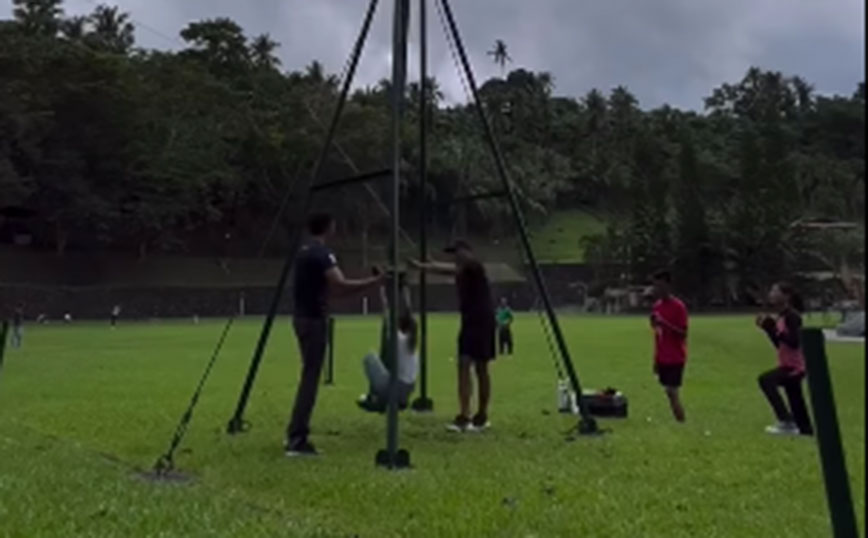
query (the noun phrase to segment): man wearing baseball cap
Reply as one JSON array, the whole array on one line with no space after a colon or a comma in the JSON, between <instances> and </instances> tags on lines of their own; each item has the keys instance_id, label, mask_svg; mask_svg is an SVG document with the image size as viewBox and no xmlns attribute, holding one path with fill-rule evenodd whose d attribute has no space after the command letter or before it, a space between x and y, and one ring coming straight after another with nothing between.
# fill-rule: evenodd
<instances>
[{"instance_id":1,"label":"man wearing baseball cap","mask_svg":"<svg viewBox=\"0 0 868 538\"><path fill-rule=\"evenodd\" d=\"M475 256L469 243L459 239L443 250L454 258L451 263L430 261L424 263L414 260L410 262L413 267L444 275L454 276L458 295L461 323L458 339L458 391L460 410L453 422L448 425L448 429L458 432L471 431L481 431L489 427L488 408L491 392L491 385L488 365L496 356L495 336L496 332L494 307L490 285L484 266ZM471 418L470 402L472 394L471 367L475 370L478 384L479 406L476 414Z\"/></svg>"}]
</instances>

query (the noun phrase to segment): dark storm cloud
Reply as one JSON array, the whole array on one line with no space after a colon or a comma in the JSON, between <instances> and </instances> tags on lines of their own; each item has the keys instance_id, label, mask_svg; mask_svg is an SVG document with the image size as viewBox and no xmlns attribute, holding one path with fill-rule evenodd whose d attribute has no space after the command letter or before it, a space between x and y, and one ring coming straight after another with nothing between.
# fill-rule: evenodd
<instances>
[{"instance_id":1,"label":"dark storm cloud","mask_svg":"<svg viewBox=\"0 0 868 538\"><path fill-rule=\"evenodd\" d=\"M479 80L501 73L486 54L496 39L504 39L516 66L553 73L558 94L580 96L595 87L607 91L619 84L627 86L647 108L667 102L680 107L701 108L702 98L719 84L738 80L751 65L802 75L822 93L851 93L864 77L864 1L858 0L575 0L451 0L459 25ZM266 32L282 44L280 55L286 69L299 69L319 58L330 72L340 72L359 28L367 2L360 0L121 0L116 3L138 22L138 43L150 47L180 47L176 33L191 20L227 16L239 22L250 36ZM389 75L392 1L383 0L358 75L359 84L371 84ZM445 42L434 5L430 2L431 67L449 100L463 100L464 93ZM92 0L67 0L67 12L80 13L94 9ZM417 69L417 48L411 47L411 69ZM415 23L411 38L417 35Z\"/></svg>"}]
</instances>

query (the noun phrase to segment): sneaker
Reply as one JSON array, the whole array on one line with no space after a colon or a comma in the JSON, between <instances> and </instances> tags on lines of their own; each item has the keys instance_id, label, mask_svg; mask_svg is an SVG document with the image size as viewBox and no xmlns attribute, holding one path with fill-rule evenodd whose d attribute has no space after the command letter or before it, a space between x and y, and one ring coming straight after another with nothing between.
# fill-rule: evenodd
<instances>
[{"instance_id":1,"label":"sneaker","mask_svg":"<svg viewBox=\"0 0 868 538\"><path fill-rule=\"evenodd\" d=\"M468 431L476 432L480 432L484 431L490 427L490 423L485 415L476 414L473 418L469 426L468 427Z\"/></svg>"},{"instance_id":2,"label":"sneaker","mask_svg":"<svg viewBox=\"0 0 868 538\"><path fill-rule=\"evenodd\" d=\"M780 422L774 425L768 426L765 429L766 432L773 435L797 435L800 433L798 427L794 424L790 422Z\"/></svg>"},{"instance_id":3,"label":"sneaker","mask_svg":"<svg viewBox=\"0 0 868 538\"><path fill-rule=\"evenodd\" d=\"M313 444L306 440L298 442L288 445L285 452L287 457L308 456L317 456L319 454Z\"/></svg>"},{"instance_id":4,"label":"sneaker","mask_svg":"<svg viewBox=\"0 0 868 538\"><path fill-rule=\"evenodd\" d=\"M460 415L458 415L453 422L448 424L446 427L449 431L461 433L467 431L471 423L467 417Z\"/></svg>"}]
</instances>

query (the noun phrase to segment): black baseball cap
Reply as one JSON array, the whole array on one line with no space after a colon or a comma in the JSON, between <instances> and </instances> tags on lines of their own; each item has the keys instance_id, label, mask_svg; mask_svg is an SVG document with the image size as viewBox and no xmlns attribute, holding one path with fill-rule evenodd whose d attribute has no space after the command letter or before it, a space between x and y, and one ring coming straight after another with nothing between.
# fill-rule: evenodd
<instances>
[{"instance_id":1,"label":"black baseball cap","mask_svg":"<svg viewBox=\"0 0 868 538\"><path fill-rule=\"evenodd\" d=\"M448 246L444 248L444 252L447 253L453 254L459 250L472 251L473 250L469 243L465 240L461 239L456 239Z\"/></svg>"}]
</instances>

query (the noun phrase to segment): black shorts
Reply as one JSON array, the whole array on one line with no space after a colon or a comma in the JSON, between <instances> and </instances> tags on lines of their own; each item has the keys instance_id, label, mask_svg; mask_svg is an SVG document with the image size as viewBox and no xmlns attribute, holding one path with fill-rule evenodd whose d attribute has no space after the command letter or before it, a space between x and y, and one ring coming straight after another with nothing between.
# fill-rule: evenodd
<instances>
[{"instance_id":1,"label":"black shorts","mask_svg":"<svg viewBox=\"0 0 868 538\"><path fill-rule=\"evenodd\" d=\"M458 342L458 357L466 357L477 362L486 362L494 359L496 355L496 347L495 343L496 329L494 325L487 326L481 325L477 326L471 325L462 325L459 335Z\"/></svg>"},{"instance_id":2,"label":"black shorts","mask_svg":"<svg viewBox=\"0 0 868 538\"><path fill-rule=\"evenodd\" d=\"M684 364L657 364L657 373L660 384L665 387L672 387L676 388L682 386L683 373L685 366Z\"/></svg>"}]
</instances>

